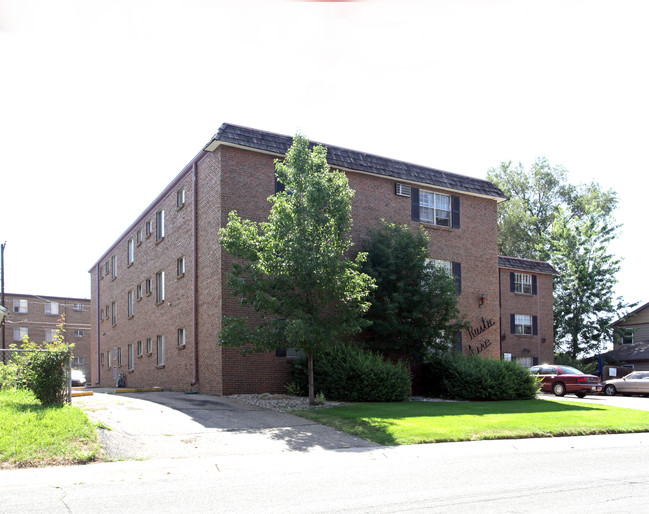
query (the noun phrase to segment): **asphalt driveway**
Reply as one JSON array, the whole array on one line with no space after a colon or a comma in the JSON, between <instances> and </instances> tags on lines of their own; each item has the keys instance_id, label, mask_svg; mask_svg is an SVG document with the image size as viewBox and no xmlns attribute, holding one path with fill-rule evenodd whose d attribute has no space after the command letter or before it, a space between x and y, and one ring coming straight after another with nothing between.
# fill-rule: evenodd
<instances>
[{"instance_id":1,"label":"asphalt driveway","mask_svg":"<svg viewBox=\"0 0 649 514\"><path fill-rule=\"evenodd\" d=\"M299 417L250 405L225 397L174 392L156 392L121 394L110 394L95 391L94 395L73 398L73 404L84 410L92 420L107 428L99 429L107 459L183 458L278 453L292 451L310 451L379 446L374 443L344 434L333 429Z\"/></svg>"}]
</instances>

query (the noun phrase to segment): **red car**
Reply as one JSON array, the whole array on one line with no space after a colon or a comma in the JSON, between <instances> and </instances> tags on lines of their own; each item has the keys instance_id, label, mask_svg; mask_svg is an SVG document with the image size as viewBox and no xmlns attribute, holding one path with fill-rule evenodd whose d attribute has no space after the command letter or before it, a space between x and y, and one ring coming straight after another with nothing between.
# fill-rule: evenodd
<instances>
[{"instance_id":1,"label":"red car","mask_svg":"<svg viewBox=\"0 0 649 514\"><path fill-rule=\"evenodd\" d=\"M597 376L585 374L577 369L569 366L544 364L531 367L529 372L542 378L541 390L545 392L552 392L557 396L563 396L567 393L573 393L580 398L584 397L589 393L596 394L600 392L602 388L602 384Z\"/></svg>"}]
</instances>

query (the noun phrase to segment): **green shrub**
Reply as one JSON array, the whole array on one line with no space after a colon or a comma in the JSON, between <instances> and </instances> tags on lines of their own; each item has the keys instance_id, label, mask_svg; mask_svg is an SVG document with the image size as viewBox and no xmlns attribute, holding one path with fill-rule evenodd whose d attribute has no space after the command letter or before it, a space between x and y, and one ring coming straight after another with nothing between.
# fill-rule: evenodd
<instances>
[{"instance_id":1,"label":"green shrub","mask_svg":"<svg viewBox=\"0 0 649 514\"><path fill-rule=\"evenodd\" d=\"M533 399L538 391L538 386L534 378L527 369L512 361L505 361L485 359L477 356L467 356L457 353L451 353L433 357L430 362L425 364L423 375L424 393L433 396L441 396L460 400L481 401L520 400Z\"/></svg>"},{"instance_id":2,"label":"green shrub","mask_svg":"<svg viewBox=\"0 0 649 514\"><path fill-rule=\"evenodd\" d=\"M410 372L404 364L387 362L378 354L351 345L337 344L314 356L314 383L316 392L331 400L363 402L379 402L402 401L409 396L411 383ZM304 391L308 389L308 379L306 358L294 360L292 382Z\"/></svg>"}]
</instances>

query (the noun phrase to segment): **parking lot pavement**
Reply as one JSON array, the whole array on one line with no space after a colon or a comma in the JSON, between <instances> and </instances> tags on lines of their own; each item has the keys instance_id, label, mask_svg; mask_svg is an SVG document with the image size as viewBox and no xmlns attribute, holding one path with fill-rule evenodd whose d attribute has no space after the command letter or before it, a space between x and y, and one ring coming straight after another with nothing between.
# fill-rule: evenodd
<instances>
[{"instance_id":1,"label":"parking lot pavement","mask_svg":"<svg viewBox=\"0 0 649 514\"><path fill-rule=\"evenodd\" d=\"M649 410L649 398L641 396L636 396L628 397L620 395L612 396L611 397L602 395L588 395L582 399L570 394L563 397L558 397L550 393L540 393L538 397L541 398L562 401L567 401L603 405L608 405L618 407L642 410Z\"/></svg>"},{"instance_id":2,"label":"parking lot pavement","mask_svg":"<svg viewBox=\"0 0 649 514\"><path fill-rule=\"evenodd\" d=\"M84 410L92 420L100 424L100 432L107 459L179 458L272 453L292 451L310 451L379 446L374 443L344 434L333 429L293 415L264 409L239 402L231 398L207 395L172 392L147 392L115 395L95 390L93 396L73 398L73 404Z\"/></svg>"}]
</instances>

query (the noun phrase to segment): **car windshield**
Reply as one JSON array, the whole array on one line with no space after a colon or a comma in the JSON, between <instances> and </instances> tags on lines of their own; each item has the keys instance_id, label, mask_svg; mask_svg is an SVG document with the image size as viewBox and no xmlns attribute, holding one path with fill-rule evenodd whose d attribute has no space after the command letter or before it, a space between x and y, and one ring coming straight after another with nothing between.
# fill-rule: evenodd
<instances>
[{"instance_id":1,"label":"car windshield","mask_svg":"<svg viewBox=\"0 0 649 514\"><path fill-rule=\"evenodd\" d=\"M568 374L584 374L584 373L577 369L569 366L560 366L559 368L561 369L563 373Z\"/></svg>"}]
</instances>

